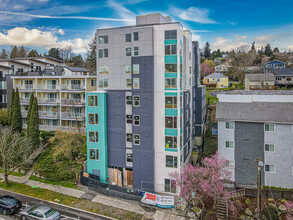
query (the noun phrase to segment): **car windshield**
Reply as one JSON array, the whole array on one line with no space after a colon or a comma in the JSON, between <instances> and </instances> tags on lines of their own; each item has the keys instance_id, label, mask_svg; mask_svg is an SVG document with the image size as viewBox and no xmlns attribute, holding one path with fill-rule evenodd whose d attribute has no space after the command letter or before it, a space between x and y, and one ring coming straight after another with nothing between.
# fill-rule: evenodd
<instances>
[{"instance_id":1,"label":"car windshield","mask_svg":"<svg viewBox=\"0 0 293 220\"><path fill-rule=\"evenodd\" d=\"M44 216L49 217L51 216L55 213L57 212L53 209L51 209L44 214L46 215Z\"/></svg>"},{"instance_id":2,"label":"car windshield","mask_svg":"<svg viewBox=\"0 0 293 220\"><path fill-rule=\"evenodd\" d=\"M17 201L13 199L9 198L5 198L4 200L7 204L11 206L15 206L17 203Z\"/></svg>"}]
</instances>

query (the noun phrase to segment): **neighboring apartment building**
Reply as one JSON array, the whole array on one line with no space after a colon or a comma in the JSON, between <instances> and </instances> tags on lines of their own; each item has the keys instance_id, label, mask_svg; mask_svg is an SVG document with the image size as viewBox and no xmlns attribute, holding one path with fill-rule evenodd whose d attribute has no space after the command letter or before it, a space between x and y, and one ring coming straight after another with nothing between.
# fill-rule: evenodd
<instances>
[{"instance_id":1,"label":"neighboring apartment building","mask_svg":"<svg viewBox=\"0 0 293 220\"><path fill-rule=\"evenodd\" d=\"M9 76L13 72L13 68L4 65L0 65L0 109L7 109L10 105L11 99L10 101L12 86L12 82Z\"/></svg>"},{"instance_id":2,"label":"neighboring apartment building","mask_svg":"<svg viewBox=\"0 0 293 220\"><path fill-rule=\"evenodd\" d=\"M275 85L280 87L284 87L284 86L288 87L292 87L293 85L293 68L284 68L282 69L272 69L271 71L273 74L275 78Z\"/></svg>"},{"instance_id":3,"label":"neighboring apartment building","mask_svg":"<svg viewBox=\"0 0 293 220\"><path fill-rule=\"evenodd\" d=\"M260 157L264 164L262 171L262 184L268 186L273 186L285 188L293 188L293 97L293 91L269 90L260 90L254 91L240 90L222 92L217 95L218 99L216 117L218 121L218 150L221 156L228 160L227 166L230 166L233 173L233 181L238 185L256 185L257 177L257 158Z\"/></svg>"},{"instance_id":4,"label":"neighboring apartment building","mask_svg":"<svg viewBox=\"0 0 293 220\"><path fill-rule=\"evenodd\" d=\"M273 74L271 73L261 73L257 74L245 74L245 90L274 90L275 80L275 78Z\"/></svg>"},{"instance_id":5,"label":"neighboring apartment building","mask_svg":"<svg viewBox=\"0 0 293 220\"><path fill-rule=\"evenodd\" d=\"M87 156L87 172L100 177L100 181L120 186L131 187L144 190L171 193L176 193L176 189L171 187L172 181L169 174L175 171L180 172L189 159L194 143L193 137L202 133L205 115L205 88L199 84L199 48L197 42L192 42L192 35L190 31L184 31L181 24L159 14L136 16L136 25L116 28L98 29L96 33L97 39L97 69L98 91L87 93Z\"/></svg>"},{"instance_id":6,"label":"neighboring apartment building","mask_svg":"<svg viewBox=\"0 0 293 220\"><path fill-rule=\"evenodd\" d=\"M222 74L218 73L213 73L209 75L205 77L204 77L203 81L203 85L205 85L209 88L217 88L215 89L221 88L225 88L229 87L229 78L226 76Z\"/></svg>"}]
</instances>

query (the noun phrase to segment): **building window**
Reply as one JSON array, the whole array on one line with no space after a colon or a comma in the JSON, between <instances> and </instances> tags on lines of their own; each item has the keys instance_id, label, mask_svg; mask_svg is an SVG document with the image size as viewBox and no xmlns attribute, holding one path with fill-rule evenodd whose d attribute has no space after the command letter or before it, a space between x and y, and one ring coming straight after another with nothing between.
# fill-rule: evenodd
<instances>
[{"instance_id":1,"label":"building window","mask_svg":"<svg viewBox=\"0 0 293 220\"><path fill-rule=\"evenodd\" d=\"M92 114L94 113L89 113L88 116L88 123L91 124L98 124L98 114L96 113Z\"/></svg>"},{"instance_id":2,"label":"building window","mask_svg":"<svg viewBox=\"0 0 293 220\"><path fill-rule=\"evenodd\" d=\"M130 74L131 72L131 65L126 65L125 68L125 72L126 74Z\"/></svg>"},{"instance_id":3,"label":"building window","mask_svg":"<svg viewBox=\"0 0 293 220\"><path fill-rule=\"evenodd\" d=\"M275 130L275 125L273 124L265 124L265 131L272 132L276 131Z\"/></svg>"},{"instance_id":4,"label":"building window","mask_svg":"<svg viewBox=\"0 0 293 220\"><path fill-rule=\"evenodd\" d=\"M127 42L131 42L131 34L126 34L125 37L125 41Z\"/></svg>"},{"instance_id":5,"label":"building window","mask_svg":"<svg viewBox=\"0 0 293 220\"><path fill-rule=\"evenodd\" d=\"M132 105L132 96L126 96L126 105Z\"/></svg>"},{"instance_id":6,"label":"building window","mask_svg":"<svg viewBox=\"0 0 293 220\"><path fill-rule=\"evenodd\" d=\"M96 95L89 95L88 98L88 106L98 106L98 96Z\"/></svg>"},{"instance_id":7,"label":"building window","mask_svg":"<svg viewBox=\"0 0 293 220\"><path fill-rule=\"evenodd\" d=\"M126 79L126 88L131 88L132 86L132 80L130 79Z\"/></svg>"},{"instance_id":8,"label":"building window","mask_svg":"<svg viewBox=\"0 0 293 220\"><path fill-rule=\"evenodd\" d=\"M126 152L126 156L127 162L128 162L132 163L133 161L133 156L132 152L130 153L129 151L127 154Z\"/></svg>"},{"instance_id":9,"label":"building window","mask_svg":"<svg viewBox=\"0 0 293 220\"><path fill-rule=\"evenodd\" d=\"M133 106L139 107L140 105L140 97L138 96L133 96Z\"/></svg>"},{"instance_id":10,"label":"building window","mask_svg":"<svg viewBox=\"0 0 293 220\"><path fill-rule=\"evenodd\" d=\"M177 193L176 192L176 182L175 180L165 179L165 192Z\"/></svg>"},{"instance_id":11,"label":"building window","mask_svg":"<svg viewBox=\"0 0 293 220\"><path fill-rule=\"evenodd\" d=\"M234 141L226 141L226 148L234 148L235 146L235 145Z\"/></svg>"},{"instance_id":12,"label":"building window","mask_svg":"<svg viewBox=\"0 0 293 220\"><path fill-rule=\"evenodd\" d=\"M234 129L235 127L235 123L233 122L226 122L226 129Z\"/></svg>"},{"instance_id":13,"label":"building window","mask_svg":"<svg viewBox=\"0 0 293 220\"><path fill-rule=\"evenodd\" d=\"M96 85L96 79L92 79L91 82L91 87L95 87Z\"/></svg>"},{"instance_id":14,"label":"building window","mask_svg":"<svg viewBox=\"0 0 293 220\"><path fill-rule=\"evenodd\" d=\"M131 48L126 48L126 56L131 56L132 52L131 54Z\"/></svg>"},{"instance_id":15,"label":"building window","mask_svg":"<svg viewBox=\"0 0 293 220\"><path fill-rule=\"evenodd\" d=\"M109 72L109 67L107 66L100 66L98 69L98 73L101 74L108 74Z\"/></svg>"},{"instance_id":16,"label":"building window","mask_svg":"<svg viewBox=\"0 0 293 220\"><path fill-rule=\"evenodd\" d=\"M172 72L177 73L177 64L165 64L165 72L168 73Z\"/></svg>"},{"instance_id":17,"label":"building window","mask_svg":"<svg viewBox=\"0 0 293 220\"><path fill-rule=\"evenodd\" d=\"M130 133L126 133L126 141L130 143L132 143L132 134Z\"/></svg>"},{"instance_id":18,"label":"building window","mask_svg":"<svg viewBox=\"0 0 293 220\"><path fill-rule=\"evenodd\" d=\"M140 135L136 134L134 134L134 145L140 145Z\"/></svg>"},{"instance_id":19,"label":"building window","mask_svg":"<svg viewBox=\"0 0 293 220\"><path fill-rule=\"evenodd\" d=\"M108 36L99 36L98 39L99 44L107 44L108 42Z\"/></svg>"},{"instance_id":20,"label":"building window","mask_svg":"<svg viewBox=\"0 0 293 220\"><path fill-rule=\"evenodd\" d=\"M99 160L99 150L97 149L89 149L89 159L92 160Z\"/></svg>"},{"instance_id":21,"label":"building window","mask_svg":"<svg viewBox=\"0 0 293 220\"><path fill-rule=\"evenodd\" d=\"M107 58L108 56L108 49L99 49L99 58Z\"/></svg>"},{"instance_id":22,"label":"building window","mask_svg":"<svg viewBox=\"0 0 293 220\"><path fill-rule=\"evenodd\" d=\"M140 87L140 83L139 78L133 78L133 89L139 89Z\"/></svg>"},{"instance_id":23,"label":"building window","mask_svg":"<svg viewBox=\"0 0 293 220\"><path fill-rule=\"evenodd\" d=\"M91 142L98 143L99 141L99 137L98 132L90 131L89 132L89 142Z\"/></svg>"},{"instance_id":24,"label":"building window","mask_svg":"<svg viewBox=\"0 0 293 220\"><path fill-rule=\"evenodd\" d=\"M166 155L166 167L173 168L177 168L177 157L175 156Z\"/></svg>"},{"instance_id":25,"label":"building window","mask_svg":"<svg viewBox=\"0 0 293 220\"><path fill-rule=\"evenodd\" d=\"M265 165L265 170L266 172L275 173L275 165Z\"/></svg>"},{"instance_id":26,"label":"building window","mask_svg":"<svg viewBox=\"0 0 293 220\"><path fill-rule=\"evenodd\" d=\"M165 55L176 55L177 53L177 45L176 44L174 45L165 45Z\"/></svg>"},{"instance_id":27,"label":"building window","mask_svg":"<svg viewBox=\"0 0 293 220\"><path fill-rule=\"evenodd\" d=\"M138 41L139 39L139 33L138 32L134 32L133 35L133 39L134 41Z\"/></svg>"},{"instance_id":28,"label":"building window","mask_svg":"<svg viewBox=\"0 0 293 220\"><path fill-rule=\"evenodd\" d=\"M175 136L165 136L165 148L177 148L177 137Z\"/></svg>"},{"instance_id":29,"label":"building window","mask_svg":"<svg viewBox=\"0 0 293 220\"><path fill-rule=\"evenodd\" d=\"M165 97L165 108L169 109L173 109L176 108L177 110L177 96L169 96Z\"/></svg>"},{"instance_id":30,"label":"building window","mask_svg":"<svg viewBox=\"0 0 293 220\"><path fill-rule=\"evenodd\" d=\"M265 151L268 152L275 152L275 145L273 144L265 144Z\"/></svg>"},{"instance_id":31,"label":"building window","mask_svg":"<svg viewBox=\"0 0 293 220\"><path fill-rule=\"evenodd\" d=\"M165 78L165 88L177 88L177 78Z\"/></svg>"},{"instance_id":32,"label":"building window","mask_svg":"<svg viewBox=\"0 0 293 220\"><path fill-rule=\"evenodd\" d=\"M126 115L126 123L131 124L132 124L132 115Z\"/></svg>"},{"instance_id":33,"label":"building window","mask_svg":"<svg viewBox=\"0 0 293 220\"><path fill-rule=\"evenodd\" d=\"M139 126L140 124L140 116L134 115L133 120L134 118L134 126Z\"/></svg>"},{"instance_id":34,"label":"building window","mask_svg":"<svg viewBox=\"0 0 293 220\"><path fill-rule=\"evenodd\" d=\"M108 88L108 79L100 79L98 80L99 86L99 88Z\"/></svg>"},{"instance_id":35,"label":"building window","mask_svg":"<svg viewBox=\"0 0 293 220\"><path fill-rule=\"evenodd\" d=\"M139 64L133 64L133 74L139 74Z\"/></svg>"},{"instance_id":36,"label":"building window","mask_svg":"<svg viewBox=\"0 0 293 220\"><path fill-rule=\"evenodd\" d=\"M138 56L139 54L139 47L135 47L133 48L134 54L134 56Z\"/></svg>"},{"instance_id":37,"label":"building window","mask_svg":"<svg viewBox=\"0 0 293 220\"><path fill-rule=\"evenodd\" d=\"M177 128L177 117L175 116L171 117L173 116L166 116L165 119L165 128Z\"/></svg>"},{"instance_id":38,"label":"building window","mask_svg":"<svg viewBox=\"0 0 293 220\"><path fill-rule=\"evenodd\" d=\"M169 30L165 31L165 40L176 39L177 39L177 30Z\"/></svg>"}]
</instances>

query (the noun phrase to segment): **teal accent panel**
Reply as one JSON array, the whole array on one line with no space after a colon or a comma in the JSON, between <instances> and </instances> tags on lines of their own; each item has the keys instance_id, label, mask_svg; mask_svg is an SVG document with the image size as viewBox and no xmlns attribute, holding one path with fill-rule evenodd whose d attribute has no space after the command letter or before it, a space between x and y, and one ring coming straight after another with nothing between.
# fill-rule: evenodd
<instances>
[{"instance_id":1,"label":"teal accent panel","mask_svg":"<svg viewBox=\"0 0 293 220\"><path fill-rule=\"evenodd\" d=\"M86 111L87 115L86 116L87 138L87 172L93 174L93 170L98 170L100 173L100 181L106 183L106 179L108 178L108 162L107 157L108 159L107 148L107 104L106 93L96 92L90 92L86 94ZM97 94L98 98L98 106L88 106L88 96ZM89 142L89 131L93 131L98 132L99 143ZM88 124L88 113L98 114L98 124ZM90 149L99 150L99 160L90 160L89 156L90 154Z\"/></svg>"},{"instance_id":2,"label":"teal accent panel","mask_svg":"<svg viewBox=\"0 0 293 220\"><path fill-rule=\"evenodd\" d=\"M178 136L178 130L176 129L167 129L166 127L165 131L165 135L172 136Z\"/></svg>"},{"instance_id":3,"label":"teal accent panel","mask_svg":"<svg viewBox=\"0 0 293 220\"><path fill-rule=\"evenodd\" d=\"M165 73L165 77L168 78L177 78L177 73Z\"/></svg>"},{"instance_id":4,"label":"teal accent panel","mask_svg":"<svg viewBox=\"0 0 293 220\"><path fill-rule=\"evenodd\" d=\"M175 63L176 65L177 61L177 55L168 55L166 56L165 57L165 63L168 64L174 64Z\"/></svg>"},{"instance_id":5,"label":"teal accent panel","mask_svg":"<svg viewBox=\"0 0 293 220\"><path fill-rule=\"evenodd\" d=\"M180 95L183 95L183 92L180 92Z\"/></svg>"},{"instance_id":6,"label":"teal accent panel","mask_svg":"<svg viewBox=\"0 0 293 220\"><path fill-rule=\"evenodd\" d=\"M177 116L177 109L165 109L165 116Z\"/></svg>"},{"instance_id":7,"label":"teal accent panel","mask_svg":"<svg viewBox=\"0 0 293 220\"><path fill-rule=\"evenodd\" d=\"M180 110L180 114L181 116L183 112L183 108L181 108Z\"/></svg>"},{"instance_id":8,"label":"teal accent panel","mask_svg":"<svg viewBox=\"0 0 293 220\"><path fill-rule=\"evenodd\" d=\"M180 64L182 64L182 56L180 56Z\"/></svg>"},{"instance_id":9,"label":"teal accent panel","mask_svg":"<svg viewBox=\"0 0 293 220\"><path fill-rule=\"evenodd\" d=\"M183 76L183 74L181 72L180 75L181 79Z\"/></svg>"},{"instance_id":10,"label":"teal accent panel","mask_svg":"<svg viewBox=\"0 0 293 220\"><path fill-rule=\"evenodd\" d=\"M177 90L177 88L165 88L165 90Z\"/></svg>"},{"instance_id":11,"label":"teal accent panel","mask_svg":"<svg viewBox=\"0 0 293 220\"><path fill-rule=\"evenodd\" d=\"M177 39L173 39L171 40L166 40L164 41L165 45L176 44L177 44Z\"/></svg>"},{"instance_id":12,"label":"teal accent panel","mask_svg":"<svg viewBox=\"0 0 293 220\"><path fill-rule=\"evenodd\" d=\"M180 131L180 133L181 135L183 130L181 126Z\"/></svg>"},{"instance_id":13,"label":"teal accent panel","mask_svg":"<svg viewBox=\"0 0 293 220\"><path fill-rule=\"evenodd\" d=\"M172 148L165 148L165 151L176 152L177 152L177 149L175 148L176 149Z\"/></svg>"},{"instance_id":14,"label":"teal accent panel","mask_svg":"<svg viewBox=\"0 0 293 220\"><path fill-rule=\"evenodd\" d=\"M166 91L165 96L177 96L179 94L170 92L168 94Z\"/></svg>"}]
</instances>

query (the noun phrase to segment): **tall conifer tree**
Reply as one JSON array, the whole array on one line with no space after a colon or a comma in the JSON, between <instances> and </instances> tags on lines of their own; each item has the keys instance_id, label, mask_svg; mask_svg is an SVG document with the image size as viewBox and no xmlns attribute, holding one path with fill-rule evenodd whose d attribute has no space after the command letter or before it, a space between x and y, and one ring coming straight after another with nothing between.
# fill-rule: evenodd
<instances>
[{"instance_id":1,"label":"tall conifer tree","mask_svg":"<svg viewBox=\"0 0 293 220\"><path fill-rule=\"evenodd\" d=\"M11 126L13 131L16 132L21 132L22 130L22 122L21 107L20 105L19 92L17 88L16 91L14 95L14 100L12 111L12 115Z\"/></svg>"}]
</instances>

